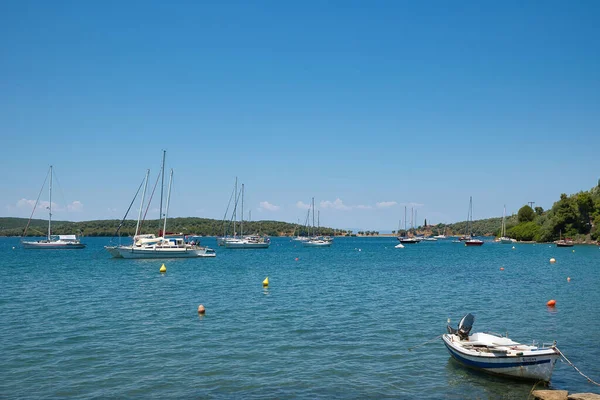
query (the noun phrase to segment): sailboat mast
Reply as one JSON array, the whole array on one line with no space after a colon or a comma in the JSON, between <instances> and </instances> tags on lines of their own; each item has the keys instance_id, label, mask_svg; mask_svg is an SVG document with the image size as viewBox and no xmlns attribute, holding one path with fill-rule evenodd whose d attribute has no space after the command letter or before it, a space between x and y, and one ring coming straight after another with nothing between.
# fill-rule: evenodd
<instances>
[{"instance_id":1,"label":"sailboat mast","mask_svg":"<svg viewBox=\"0 0 600 400\"><path fill-rule=\"evenodd\" d=\"M170 199L171 189L173 174L173 169L171 169L170 174L168 191L167 200L164 217L163 232L162 237L164 238L166 234L166 226L168 214Z\"/></svg>"},{"instance_id":2,"label":"sailboat mast","mask_svg":"<svg viewBox=\"0 0 600 400\"><path fill-rule=\"evenodd\" d=\"M159 215L159 226L160 224L160 219L161 219L163 215L162 210L163 212L163 203L164 183L164 171L166 154L166 150L163 150L163 156L161 170L161 176L162 174L161 183L161 193Z\"/></svg>"},{"instance_id":3,"label":"sailboat mast","mask_svg":"<svg viewBox=\"0 0 600 400\"><path fill-rule=\"evenodd\" d=\"M404 225L404 229L405 229L404 235L408 236L407 235L407 208L405 205Z\"/></svg>"},{"instance_id":4,"label":"sailboat mast","mask_svg":"<svg viewBox=\"0 0 600 400\"><path fill-rule=\"evenodd\" d=\"M236 227L237 211L237 207L239 196L237 189L238 179L236 176L235 181L235 190L234 188L235 196L235 201L233 215L233 233L234 239L237 235Z\"/></svg>"},{"instance_id":5,"label":"sailboat mast","mask_svg":"<svg viewBox=\"0 0 600 400\"><path fill-rule=\"evenodd\" d=\"M149 174L151 169L147 169L143 194L141 200L137 223L134 238L139 234L139 229L142 212L143 206L145 200L145 196L147 188Z\"/></svg>"},{"instance_id":6,"label":"sailboat mast","mask_svg":"<svg viewBox=\"0 0 600 400\"><path fill-rule=\"evenodd\" d=\"M50 172L49 191L49 205L48 210L49 208L49 213L48 232L47 239L50 240L51 232L51 228L52 208L52 185L53 171L53 167L51 164L50 168Z\"/></svg>"},{"instance_id":7,"label":"sailboat mast","mask_svg":"<svg viewBox=\"0 0 600 400\"><path fill-rule=\"evenodd\" d=\"M505 216L506 212L505 205L504 206L503 216L502 225L502 232L501 236L504 237L505 237Z\"/></svg>"},{"instance_id":8,"label":"sailboat mast","mask_svg":"<svg viewBox=\"0 0 600 400\"><path fill-rule=\"evenodd\" d=\"M242 184L241 195L241 217L240 234L241 239L243 236L243 225L244 205L244 184Z\"/></svg>"},{"instance_id":9,"label":"sailboat mast","mask_svg":"<svg viewBox=\"0 0 600 400\"><path fill-rule=\"evenodd\" d=\"M312 197L312 211L313 209L312 216L312 234L314 237L315 231L315 214L314 197Z\"/></svg>"}]
</instances>

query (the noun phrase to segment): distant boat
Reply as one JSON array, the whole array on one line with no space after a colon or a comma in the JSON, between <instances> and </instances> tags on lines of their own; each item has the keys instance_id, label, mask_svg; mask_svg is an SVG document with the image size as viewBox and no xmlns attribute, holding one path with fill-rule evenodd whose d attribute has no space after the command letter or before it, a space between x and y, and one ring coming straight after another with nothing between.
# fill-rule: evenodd
<instances>
[{"instance_id":1,"label":"distant boat","mask_svg":"<svg viewBox=\"0 0 600 400\"><path fill-rule=\"evenodd\" d=\"M332 245L333 239L329 237L325 237L316 235L314 235L315 227L315 215L314 196L312 199L312 226L313 236L309 240L301 242L304 247L329 247Z\"/></svg>"},{"instance_id":2,"label":"distant boat","mask_svg":"<svg viewBox=\"0 0 600 400\"><path fill-rule=\"evenodd\" d=\"M24 249L82 249L86 247L86 245L80 242L76 235L52 235L52 190L53 168L51 165L48 172L49 176L49 204L48 208L49 212L48 225L48 230L46 239L35 241L22 241L21 243ZM36 201L31 215L23 234L23 237L25 237L38 202Z\"/></svg>"},{"instance_id":3,"label":"distant boat","mask_svg":"<svg viewBox=\"0 0 600 400\"><path fill-rule=\"evenodd\" d=\"M436 241L439 240L435 237L425 237L421 240L426 241Z\"/></svg>"},{"instance_id":4,"label":"distant boat","mask_svg":"<svg viewBox=\"0 0 600 400\"><path fill-rule=\"evenodd\" d=\"M147 170L135 234L132 245L105 246L105 249L115 258L138 259L156 259L179 258L216 257L215 251L209 247L200 246L199 242L194 241L191 243L185 242L185 235L170 235L166 233L166 229L173 175L173 170L171 170L169 182L169 186L165 213L163 227L157 238L154 234L139 234L140 228L141 216L144 203L149 174L149 170ZM162 173L164 177L164 152L163 155L163 162Z\"/></svg>"},{"instance_id":5,"label":"distant boat","mask_svg":"<svg viewBox=\"0 0 600 400\"><path fill-rule=\"evenodd\" d=\"M243 236L243 225L244 219L243 217L244 213L243 209L244 193L244 184L242 184L241 195L241 210L240 237L238 238L225 238L224 243L225 248L230 249L262 249L269 248L270 244L269 238L262 237L258 235L253 235Z\"/></svg>"},{"instance_id":6,"label":"distant boat","mask_svg":"<svg viewBox=\"0 0 600 400\"><path fill-rule=\"evenodd\" d=\"M403 244L415 244L420 242L421 238L414 237L410 237L404 236L406 237L398 237L398 240ZM407 209L405 205L405 212L404 223L405 227L404 228L405 233L408 234L406 223L407 223L407 215L406 217ZM412 216L411 218L411 226L412 224Z\"/></svg>"},{"instance_id":7,"label":"distant boat","mask_svg":"<svg viewBox=\"0 0 600 400\"><path fill-rule=\"evenodd\" d=\"M574 245L573 241L572 240L568 238L564 239L562 239L562 231L559 231L559 240L555 242L557 247L573 247Z\"/></svg>"},{"instance_id":8,"label":"distant boat","mask_svg":"<svg viewBox=\"0 0 600 400\"><path fill-rule=\"evenodd\" d=\"M400 243L395 246L393 247L398 248L402 248L406 247L402 244Z\"/></svg>"},{"instance_id":9,"label":"distant boat","mask_svg":"<svg viewBox=\"0 0 600 400\"><path fill-rule=\"evenodd\" d=\"M448 334L442 335L443 342L452 357L465 366L492 374L515 378L549 382L556 362L560 357L560 353L554 343L546 346L526 345L516 342L508 338L491 333L476 333L470 334L475 317L471 314L467 314L459 323L458 330L448 325Z\"/></svg>"},{"instance_id":10,"label":"distant boat","mask_svg":"<svg viewBox=\"0 0 600 400\"><path fill-rule=\"evenodd\" d=\"M506 210L504 205L503 220L502 218L501 237L497 240L501 243L504 244L508 244L515 243L517 239L511 239L513 238L506 237L506 229L505 218Z\"/></svg>"},{"instance_id":11,"label":"distant boat","mask_svg":"<svg viewBox=\"0 0 600 400\"><path fill-rule=\"evenodd\" d=\"M472 217L473 219L472 212L472 197L470 197L470 201L469 210L466 228L465 235L463 236L465 244L465 246L479 246L483 245L483 241L478 239L474 239L472 236Z\"/></svg>"}]
</instances>

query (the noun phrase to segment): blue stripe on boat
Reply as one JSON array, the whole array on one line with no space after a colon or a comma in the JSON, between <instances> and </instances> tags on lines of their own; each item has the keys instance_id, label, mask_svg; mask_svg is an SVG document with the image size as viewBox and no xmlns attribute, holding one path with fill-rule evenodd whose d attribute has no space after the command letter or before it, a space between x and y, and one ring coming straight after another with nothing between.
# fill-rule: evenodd
<instances>
[{"instance_id":1,"label":"blue stripe on boat","mask_svg":"<svg viewBox=\"0 0 600 400\"><path fill-rule=\"evenodd\" d=\"M466 365L479 368L488 368L486 369L495 368L506 368L522 366L526 366L540 364L550 363L552 359L548 359L536 361L517 362L511 363L494 363L474 361L463 357L453 349L445 343L451 354L459 361Z\"/></svg>"}]
</instances>

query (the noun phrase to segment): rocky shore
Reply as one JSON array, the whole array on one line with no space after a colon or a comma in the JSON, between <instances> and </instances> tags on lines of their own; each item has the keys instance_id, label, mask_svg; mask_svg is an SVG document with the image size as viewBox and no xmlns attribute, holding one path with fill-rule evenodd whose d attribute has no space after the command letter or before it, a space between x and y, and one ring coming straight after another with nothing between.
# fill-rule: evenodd
<instances>
[{"instance_id":1,"label":"rocky shore","mask_svg":"<svg viewBox=\"0 0 600 400\"><path fill-rule=\"evenodd\" d=\"M536 390L532 392L533 398L537 400L600 400L600 394L590 393L578 393L570 394L565 390Z\"/></svg>"}]
</instances>

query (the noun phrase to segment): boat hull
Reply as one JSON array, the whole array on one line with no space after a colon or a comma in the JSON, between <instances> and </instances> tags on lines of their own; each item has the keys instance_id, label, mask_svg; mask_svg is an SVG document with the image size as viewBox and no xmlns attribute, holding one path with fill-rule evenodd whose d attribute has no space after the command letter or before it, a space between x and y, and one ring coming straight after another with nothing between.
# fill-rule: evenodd
<instances>
[{"instance_id":1,"label":"boat hull","mask_svg":"<svg viewBox=\"0 0 600 400\"><path fill-rule=\"evenodd\" d=\"M329 247L331 246L331 242L325 241L306 241L308 242L303 242L303 246L306 247Z\"/></svg>"},{"instance_id":2,"label":"boat hull","mask_svg":"<svg viewBox=\"0 0 600 400\"><path fill-rule=\"evenodd\" d=\"M144 249L134 248L131 246L108 246L104 248L115 258L136 259L157 259L182 258L216 257L216 253L211 249L207 248L201 249L187 249L175 248L171 249L167 248L159 249Z\"/></svg>"},{"instance_id":3,"label":"boat hull","mask_svg":"<svg viewBox=\"0 0 600 400\"><path fill-rule=\"evenodd\" d=\"M480 240L469 240L464 242L465 244L465 246L482 246L484 242Z\"/></svg>"},{"instance_id":4,"label":"boat hull","mask_svg":"<svg viewBox=\"0 0 600 400\"><path fill-rule=\"evenodd\" d=\"M86 247L86 245L81 243L71 243L41 242L22 242L23 248L26 249L82 249Z\"/></svg>"},{"instance_id":5,"label":"boat hull","mask_svg":"<svg viewBox=\"0 0 600 400\"><path fill-rule=\"evenodd\" d=\"M265 249L269 247L270 243L249 243L229 242L225 242L224 246L229 249Z\"/></svg>"},{"instance_id":6,"label":"boat hull","mask_svg":"<svg viewBox=\"0 0 600 400\"><path fill-rule=\"evenodd\" d=\"M446 347L453 358L460 363L468 367L488 373L508 377L520 379L543 381L548 382L551 378L555 364L560 355L554 348L523 352L521 355L501 355L490 353L483 353L479 355L474 355L472 350L468 352L453 343L449 335L445 334L442 338Z\"/></svg>"}]
</instances>

